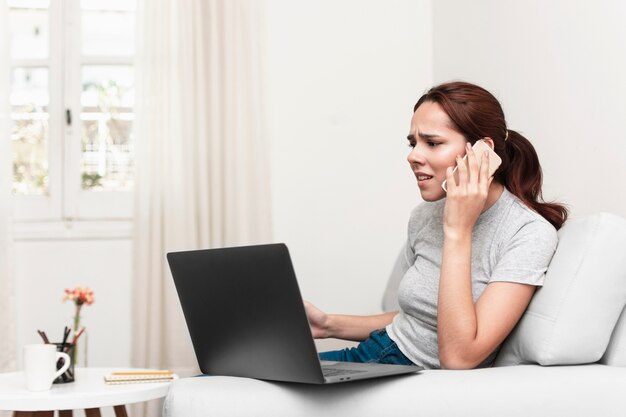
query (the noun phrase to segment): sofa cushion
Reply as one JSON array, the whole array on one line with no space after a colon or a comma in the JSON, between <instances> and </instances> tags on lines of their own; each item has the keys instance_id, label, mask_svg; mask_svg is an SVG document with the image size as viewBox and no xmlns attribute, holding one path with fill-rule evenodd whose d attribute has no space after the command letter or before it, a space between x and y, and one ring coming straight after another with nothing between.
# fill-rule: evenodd
<instances>
[{"instance_id":1,"label":"sofa cushion","mask_svg":"<svg viewBox=\"0 0 626 417\"><path fill-rule=\"evenodd\" d=\"M271 382L242 378L214 376L178 379L171 384L163 409L163 417L245 416L298 417L343 417L416 416L545 417L563 416L572 417L585 416L620 417L624 416L623 383L626 378L626 369L594 364L580 366L542 367L535 365L479 369L466 371L448 370L429 370L414 374L322 386L317 385Z\"/></svg>"},{"instance_id":2,"label":"sofa cushion","mask_svg":"<svg viewBox=\"0 0 626 417\"><path fill-rule=\"evenodd\" d=\"M503 345L496 361L496 366L535 363L543 365L557 365L591 363L599 361L603 356L613 334L616 347L626 335L624 329L615 328L626 303L626 220L607 212L570 220L559 231L559 241L557 250L547 271L544 286L537 291L526 312L512 333ZM609 353L606 361L619 361L618 352Z\"/></svg>"}]
</instances>

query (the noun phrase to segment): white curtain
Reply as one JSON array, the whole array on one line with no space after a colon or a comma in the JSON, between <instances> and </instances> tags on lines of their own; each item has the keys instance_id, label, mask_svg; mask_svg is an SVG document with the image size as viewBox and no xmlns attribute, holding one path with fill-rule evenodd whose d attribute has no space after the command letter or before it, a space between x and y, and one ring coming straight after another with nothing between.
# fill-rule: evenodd
<instances>
[{"instance_id":1,"label":"white curtain","mask_svg":"<svg viewBox=\"0 0 626 417\"><path fill-rule=\"evenodd\" d=\"M197 372L197 364L165 257L168 251L268 242L271 237L268 166L268 151L264 133L262 98L262 36L261 23L263 3L253 0L140 0L138 7L138 43L136 67L137 90L135 134L136 142L135 257L132 360L134 366L170 369L184 375Z\"/></svg>"},{"instance_id":2,"label":"white curtain","mask_svg":"<svg viewBox=\"0 0 626 417\"><path fill-rule=\"evenodd\" d=\"M12 269L12 198L11 194L12 180L12 164L10 134L9 101L9 68L7 9L5 1L0 1L0 8L0 336L0 372L14 370L16 366L15 313L15 300Z\"/></svg>"}]
</instances>

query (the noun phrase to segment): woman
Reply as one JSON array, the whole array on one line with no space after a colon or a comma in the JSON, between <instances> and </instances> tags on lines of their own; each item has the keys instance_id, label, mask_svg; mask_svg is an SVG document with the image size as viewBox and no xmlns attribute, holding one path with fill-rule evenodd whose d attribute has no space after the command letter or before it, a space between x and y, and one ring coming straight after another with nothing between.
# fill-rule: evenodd
<instances>
[{"instance_id":1,"label":"woman","mask_svg":"<svg viewBox=\"0 0 626 417\"><path fill-rule=\"evenodd\" d=\"M567 219L567 209L562 205L543 202L541 194L542 174L536 152L528 140L515 131L508 129L501 106L494 96L482 88L465 82L451 82L434 87L421 97L415 106L408 138L410 150L408 161L417 181L424 202L414 209L409 220L403 277L398 292L400 311L372 316L328 315L306 302L306 307L314 338L334 337L362 342L356 348L320 353L322 360L403 364L415 363L430 368L467 369L491 365L499 347L523 314L537 287L543 284L544 274L557 246L557 231ZM482 138L503 160L493 177L488 177L488 153L476 156L471 145ZM458 166L458 182L453 175L453 166ZM460 163L466 153L468 163ZM447 180L447 193L441 187ZM478 168L479 157L483 164Z\"/></svg>"}]
</instances>

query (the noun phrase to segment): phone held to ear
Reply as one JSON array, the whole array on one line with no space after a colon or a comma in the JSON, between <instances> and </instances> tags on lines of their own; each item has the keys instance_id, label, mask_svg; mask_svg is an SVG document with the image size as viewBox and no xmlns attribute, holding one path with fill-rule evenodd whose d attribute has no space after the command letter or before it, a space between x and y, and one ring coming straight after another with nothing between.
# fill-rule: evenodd
<instances>
[{"instance_id":1,"label":"phone held to ear","mask_svg":"<svg viewBox=\"0 0 626 417\"><path fill-rule=\"evenodd\" d=\"M478 164L478 168L480 169L482 162L482 156L485 150L489 152L489 164L488 177L491 177L495 172L502 162L501 158L499 157L483 139L479 139L481 140L476 141L472 148L477 158ZM459 180L459 175L457 171L458 166L453 169L453 176L457 184ZM446 184L448 180L444 180L442 184L443 190L447 192ZM467 153L462 160L467 166Z\"/></svg>"}]
</instances>

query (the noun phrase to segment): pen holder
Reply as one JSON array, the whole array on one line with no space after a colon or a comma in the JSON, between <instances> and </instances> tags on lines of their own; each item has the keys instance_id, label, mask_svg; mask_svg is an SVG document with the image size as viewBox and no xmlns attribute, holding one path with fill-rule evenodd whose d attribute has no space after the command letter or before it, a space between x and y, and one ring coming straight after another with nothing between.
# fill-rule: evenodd
<instances>
[{"instance_id":1,"label":"pen holder","mask_svg":"<svg viewBox=\"0 0 626 417\"><path fill-rule=\"evenodd\" d=\"M66 372L62 374L53 381L53 384L75 382L75 375L74 371L75 369L75 365L73 361L71 361L70 365ZM76 357L73 354L73 350L77 347L75 345L68 349L68 344L58 343L54 343L58 352L63 352L68 354L70 358ZM57 370L61 369L64 364L63 359L58 359L56 366Z\"/></svg>"}]
</instances>

